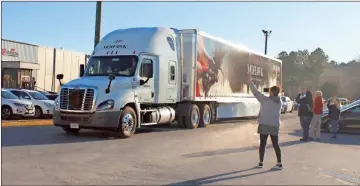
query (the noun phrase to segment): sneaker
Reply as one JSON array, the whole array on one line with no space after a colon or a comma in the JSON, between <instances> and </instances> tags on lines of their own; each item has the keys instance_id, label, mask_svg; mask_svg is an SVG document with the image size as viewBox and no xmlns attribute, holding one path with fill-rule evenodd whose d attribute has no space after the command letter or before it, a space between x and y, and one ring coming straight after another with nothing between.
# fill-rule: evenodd
<instances>
[{"instance_id":1,"label":"sneaker","mask_svg":"<svg viewBox=\"0 0 360 186\"><path fill-rule=\"evenodd\" d=\"M305 142L310 141L307 139L301 138L300 141L304 141Z\"/></svg>"},{"instance_id":2,"label":"sneaker","mask_svg":"<svg viewBox=\"0 0 360 186\"><path fill-rule=\"evenodd\" d=\"M277 165L273 167L273 169L278 170L282 170L283 168L282 164L280 163L277 164Z\"/></svg>"},{"instance_id":3,"label":"sneaker","mask_svg":"<svg viewBox=\"0 0 360 186\"><path fill-rule=\"evenodd\" d=\"M259 164L255 167L259 168L263 168L263 163L257 163Z\"/></svg>"}]
</instances>

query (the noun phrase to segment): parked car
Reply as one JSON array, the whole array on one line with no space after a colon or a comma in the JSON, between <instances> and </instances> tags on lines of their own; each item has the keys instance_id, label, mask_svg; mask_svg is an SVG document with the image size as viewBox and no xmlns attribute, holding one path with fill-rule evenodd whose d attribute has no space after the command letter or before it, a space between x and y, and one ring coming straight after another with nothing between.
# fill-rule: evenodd
<instances>
[{"instance_id":1,"label":"parked car","mask_svg":"<svg viewBox=\"0 0 360 186\"><path fill-rule=\"evenodd\" d=\"M35 118L42 118L46 116L51 116L54 108L54 100L49 100L46 96L41 93L37 91L24 89L6 89L8 90L17 96L18 98L31 101L33 104L35 108Z\"/></svg>"},{"instance_id":2,"label":"parked car","mask_svg":"<svg viewBox=\"0 0 360 186\"><path fill-rule=\"evenodd\" d=\"M281 112L285 114L287 112L288 112L292 113L294 105L294 103L289 97L285 96L281 96L282 102Z\"/></svg>"},{"instance_id":3,"label":"parked car","mask_svg":"<svg viewBox=\"0 0 360 186\"><path fill-rule=\"evenodd\" d=\"M340 115L340 119L339 123L337 131L338 130L339 131L343 129L358 128L360 127L360 100L358 100L356 101L351 103L344 106L340 109L341 114ZM327 130L327 131L331 132L332 130L329 118L328 117L328 109L326 109L323 114L322 117L322 128Z\"/></svg>"},{"instance_id":4,"label":"parked car","mask_svg":"<svg viewBox=\"0 0 360 186\"><path fill-rule=\"evenodd\" d=\"M27 117L32 117L35 115L34 108L33 104L29 101L25 100L21 100L15 95L9 91L2 89L1 92L1 98L2 106L1 104L2 113L1 118L5 120L13 118L14 116Z\"/></svg>"},{"instance_id":5,"label":"parked car","mask_svg":"<svg viewBox=\"0 0 360 186\"><path fill-rule=\"evenodd\" d=\"M37 91L39 92L46 96L47 98L51 100L55 100L58 96L58 93L49 91Z\"/></svg>"}]
</instances>

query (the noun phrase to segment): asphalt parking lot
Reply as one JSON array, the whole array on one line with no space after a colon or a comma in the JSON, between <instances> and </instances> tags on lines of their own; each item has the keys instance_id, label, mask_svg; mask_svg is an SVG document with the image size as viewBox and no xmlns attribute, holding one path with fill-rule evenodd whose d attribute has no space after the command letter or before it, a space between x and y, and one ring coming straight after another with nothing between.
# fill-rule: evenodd
<instances>
[{"instance_id":1,"label":"asphalt parking lot","mask_svg":"<svg viewBox=\"0 0 360 186\"><path fill-rule=\"evenodd\" d=\"M258 161L258 136L256 132L256 120L234 120L217 122L208 128L191 130L179 129L175 126L160 126L139 130L136 135L128 139L117 139L113 133L87 130L82 131L77 135L67 135L61 129L51 126L30 126L2 127L2 178L3 184L20 185L29 185L46 184L57 185L90 184L94 185L121 184L171 185L218 184L224 185L235 184L299 184L360 185L360 168L356 163L360 153L360 134L340 134L337 140L330 139L328 133L323 133L321 142L299 142L301 132L296 113L283 115L280 140L283 155L284 171L274 171L270 169L275 163L275 156L269 139L266 152L264 169L253 169Z\"/></svg>"}]
</instances>

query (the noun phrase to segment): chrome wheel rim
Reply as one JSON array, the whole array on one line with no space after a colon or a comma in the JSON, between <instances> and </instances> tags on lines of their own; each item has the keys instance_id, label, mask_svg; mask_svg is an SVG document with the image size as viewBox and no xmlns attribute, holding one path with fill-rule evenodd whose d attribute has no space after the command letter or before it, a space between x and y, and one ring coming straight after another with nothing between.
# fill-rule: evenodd
<instances>
[{"instance_id":1,"label":"chrome wheel rim","mask_svg":"<svg viewBox=\"0 0 360 186\"><path fill-rule=\"evenodd\" d=\"M203 115L203 120L205 124L209 124L210 122L210 110L209 109L205 109Z\"/></svg>"},{"instance_id":2,"label":"chrome wheel rim","mask_svg":"<svg viewBox=\"0 0 360 186\"><path fill-rule=\"evenodd\" d=\"M198 124L199 120L199 114L195 109L192 111L191 120L193 124L194 125Z\"/></svg>"},{"instance_id":3,"label":"chrome wheel rim","mask_svg":"<svg viewBox=\"0 0 360 186\"><path fill-rule=\"evenodd\" d=\"M122 120L122 130L125 132L131 132L134 126L134 120L133 116L129 113L125 115Z\"/></svg>"},{"instance_id":4,"label":"chrome wheel rim","mask_svg":"<svg viewBox=\"0 0 360 186\"><path fill-rule=\"evenodd\" d=\"M8 108L4 108L2 111L2 117L5 119L9 118L11 114L9 109Z\"/></svg>"}]
</instances>

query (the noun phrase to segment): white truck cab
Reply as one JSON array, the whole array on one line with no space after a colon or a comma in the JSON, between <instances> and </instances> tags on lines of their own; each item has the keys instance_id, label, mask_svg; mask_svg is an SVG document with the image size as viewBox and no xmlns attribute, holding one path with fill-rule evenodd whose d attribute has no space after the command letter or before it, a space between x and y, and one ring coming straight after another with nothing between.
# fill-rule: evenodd
<instances>
[{"instance_id":1,"label":"white truck cab","mask_svg":"<svg viewBox=\"0 0 360 186\"><path fill-rule=\"evenodd\" d=\"M251 94L242 92L237 98L229 88L225 92L220 91L225 81L217 83L219 76L224 76L219 66L214 65L217 60L208 56L206 62L208 69L199 72L199 51L198 40L201 34L196 30L180 30L169 28L152 27L150 28L133 28L116 30L106 35L96 46L86 66L80 66L80 77L62 85L59 97L55 100L55 109L53 115L54 125L62 127L66 132L78 132L81 128L85 128L118 131L120 136L124 138L132 136L138 127L171 122L177 120L180 127L189 128L206 127L212 119L220 117L217 113L219 101L228 103L221 112L228 114L228 109L240 109L234 117L249 116L256 116L260 105ZM241 104L237 106L228 105L235 102ZM58 78L60 82L64 75L59 74ZM241 111L249 108L254 107L247 111ZM249 70L245 67L245 72ZM200 77L199 73L204 74Z\"/></svg>"}]
</instances>

